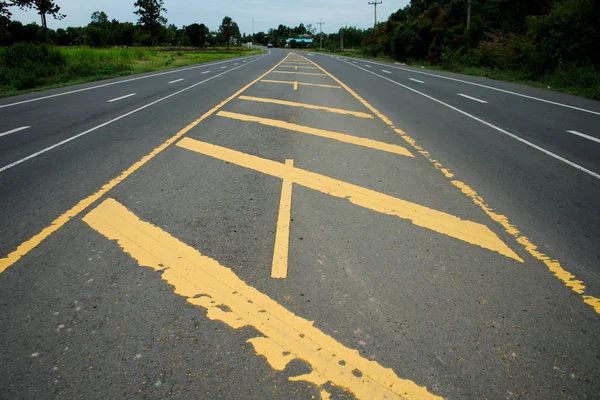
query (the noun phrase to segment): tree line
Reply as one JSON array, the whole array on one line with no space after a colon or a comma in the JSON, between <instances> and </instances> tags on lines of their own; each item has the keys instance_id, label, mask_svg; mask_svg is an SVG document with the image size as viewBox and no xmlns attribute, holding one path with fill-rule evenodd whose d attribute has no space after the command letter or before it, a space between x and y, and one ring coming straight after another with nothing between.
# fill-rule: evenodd
<instances>
[{"instance_id":1,"label":"tree line","mask_svg":"<svg viewBox=\"0 0 600 400\"><path fill-rule=\"evenodd\" d=\"M241 35L237 23L229 16L224 17L218 31L211 31L205 24L195 23L179 28L173 24L168 24L163 0L135 0L135 14L138 18L137 24L110 19L104 11L96 11L91 16L88 26L61 28L55 30L47 28L47 18L63 19L65 15L60 12L60 7L55 0L0 0L0 45L6 46L16 43L48 43L64 46L68 45L97 47L120 46L152 46L157 45L180 46L193 46L197 47L234 45L251 40L251 37ZM41 26L35 23L25 24L12 20L8 6L17 6L23 9L34 9L41 16Z\"/></svg>"}]
</instances>

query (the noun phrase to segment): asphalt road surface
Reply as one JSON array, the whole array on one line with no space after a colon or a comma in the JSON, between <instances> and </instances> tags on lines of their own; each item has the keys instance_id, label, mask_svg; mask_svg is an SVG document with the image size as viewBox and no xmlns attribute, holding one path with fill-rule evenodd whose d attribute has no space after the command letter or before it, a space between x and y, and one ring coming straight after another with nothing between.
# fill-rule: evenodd
<instances>
[{"instance_id":1,"label":"asphalt road surface","mask_svg":"<svg viewBox=\"0 0 600 400\"><path fill-rule=\"evenodd\" d=\"M0 99L0 374L0 399L84 398L321 399L436 399L597 399L600 385L600 103L544 90L406 66L277 49L268 54Z\"/></svg>"}]
</instances>

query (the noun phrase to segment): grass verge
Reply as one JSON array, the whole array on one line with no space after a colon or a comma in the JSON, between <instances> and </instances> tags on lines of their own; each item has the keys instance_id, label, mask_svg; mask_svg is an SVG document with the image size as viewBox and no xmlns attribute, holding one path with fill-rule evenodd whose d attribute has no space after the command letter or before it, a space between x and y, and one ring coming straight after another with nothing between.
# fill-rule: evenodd
<instances>
[{"instance_id":1,"label":"grass verge","mask_svg":"<svg viewBox=\"0 0 600 400\"><path fill-rule=\"evenodd\" d=\"M474 76L484 77L495 80L515 83L585 97L596 100L600 100L600 72L592 66L569 66L558 69L550 73L533 78L526 72L510 70L503 70L459 64L433 65L417 62L406 62L407 65L415 67L423 67L428 69L452 72ZM324 50L312 49L311 52L331 54L392 63L397 62L394 59L382 56L372 57L359 50L349 50L335 52Z\"/></svg>"},{"instance_id":2,"label":"grass verge","mask_svg":"<svg viewBox=\"0 0 600 400\"><path fill-rule=\"evenodd\" d=\"M44 45L18 44L10 47L0 48L0 97L4 97L14 95L129 75L228 59L243 56L262 54L265 50L257 50L240 47L206 49L174 48L121 48L97 49L82 47L51 47Z\"/></svg>"}]
</instances>

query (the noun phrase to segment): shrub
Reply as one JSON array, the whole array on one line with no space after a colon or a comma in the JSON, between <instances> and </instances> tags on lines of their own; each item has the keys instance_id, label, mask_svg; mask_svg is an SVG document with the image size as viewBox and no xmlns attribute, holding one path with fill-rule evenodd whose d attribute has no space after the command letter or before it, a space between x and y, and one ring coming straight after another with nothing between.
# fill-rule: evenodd
<instances>
[{"instance_id":1,"label":"shrub","mask_svg":"<svg viewBox=\"0 0 600 400\"><path fill-rule=\"evenodd\" d=\"M0 85L8 87L17 90L27 89L46 84L50 80L56 76L64 73L67 63L67 58L56 49L44 44L39 45L26 43L20 43L0 50Z\"/></svg>"}]
</instances>

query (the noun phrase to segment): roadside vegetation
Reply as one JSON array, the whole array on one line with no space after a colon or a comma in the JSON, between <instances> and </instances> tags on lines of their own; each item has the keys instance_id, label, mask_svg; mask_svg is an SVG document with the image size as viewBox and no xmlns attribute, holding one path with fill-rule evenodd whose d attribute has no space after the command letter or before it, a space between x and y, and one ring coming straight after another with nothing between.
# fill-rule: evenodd
<instances>
[{"instance_id":1,"label":"roadside vegetation","mask_svg":"<svg viewBox=\"0 0 600 400\"><path fill-rule=\"evenodd\" d=\"M470 23L467 27L468 0L412 0L409 5L392 14L385 22L378 23L376 27L367 29L344 27L335 33L323 35L323 50L340 54L393 61L539 86L600 100L600 2L592 0L472 0ZM257 33L258 38L264 37L278 46L285 46L285 36L299 37L298 28L281 26L266 33ZM319 38L313 31L314 41L312 49L319 48ZM289 47L303 47L302 43L289 43Z\"/></svg>"},{"instance_id":2,"label":"roadside vegetation","mask_svg":"<svg viewBox=\"0 0 600 400\"><path fill-rule=\"evenodd\" d=\"M237 25L230 17L224 17L218 31L210 31L206 25L196 23L179 28L172 24L167 26L166 10L163 6L163 0L131 0L138 20L137 24L109 19L108 15L101 11L94 12L87 26L53 30L47 27L47 17L61 19L65 17L60 11L59 0L16 0L10 1L0 0L0 97L31 91L121 76L262 53L264 50L250 49L242 45L252 39L241 34ZM41 25L33 23L24 25L20 22L11 20L9 5L35 10L41 17Z\"/></svg>"}]
</instances>

